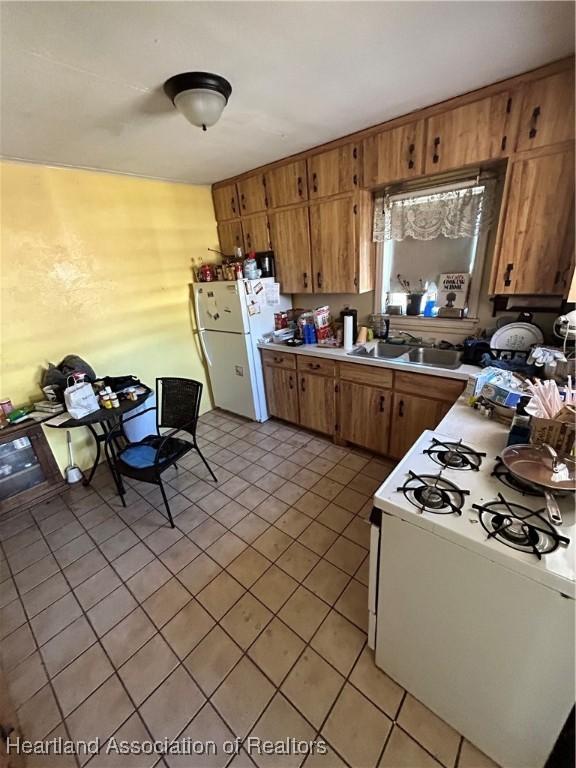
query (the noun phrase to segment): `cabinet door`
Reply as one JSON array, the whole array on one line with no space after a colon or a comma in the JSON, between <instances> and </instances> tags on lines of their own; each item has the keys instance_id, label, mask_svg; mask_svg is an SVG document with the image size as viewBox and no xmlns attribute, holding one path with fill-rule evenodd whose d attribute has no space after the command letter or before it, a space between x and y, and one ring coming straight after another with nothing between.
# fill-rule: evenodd
<instances>
[{"instance_id":1,"label":"cabinet door","mask_svg":"<svg viewBox=\"0 0 576 768\"><path fill-rule=\"evenodd\" d=\"M365 139L363 145L364 179L364 185L369 187L401 180L421 175L424 170L424 129L426 123L422 120L378 133Z\"/></svg>"},{"instance_id":2,"label":"cabinet door","mask_svg":"<svg viewBox=\"0 0 576 768\"><path fill-rule=\"evenodd\" d=\"M264 375L268 409L270 413L278 418L294 423L298 423L298 400L297 377L296 372L279 367L275 367L266 365L264 368Z\"/></svg>"},{"instance_id":3,"label":"cabinet door","mask_svg":"<svg viewBox=\"0 0 576 768\"><path fill-rule=\"evenodd\" d=\"M427 429L435 429L438 424L451 407L451 403L432 400L427 398L399 393L394 393L390 432L390 445L389 452L392 457L399 459L403 457L423 431Z\"/></svg>"},{"instance_id":4,"label":"cabinet door","mask_svg":"<svg viewBox=\"0 0 576 768\"><path fill-rule=\"evenodd\" d=\"M495 262L496 270L493 292L497 294L541 294L564 295L570 281L573 264L574 200L574 153L572 149L562 151L546 150L518 156L507 171L510 175L506 188L506 196L501 213L502 231Z\"/></svg>"},{"instance_id":5,"label":"cabinet door","mask_svg":"<svg viewBox=\"0 0 576 768\"><path fill-rule=\"evenodd\" d=\"M278 282L281 284L281 293L312 293L312 285L309 222L307 205L269 213L271 243L275 254L275 262Z\"/></svg>"},{"instance_id":6,"label":"cabinet door","mask_svg":"<svg viewBox=\"0 0 576 768\"><path fill-rule=\"evenodd\" d=\"M314 374L298 373L298 394L300 418L299 425L312 430L328 434L334 434L334 378Z\"/></svg>"},{"instance_id":7,"label":"cabinet door","mask_svg":"<svg viewBox=\"0 0 576 768\"><path fill-rule=\"evenodd\" d=\"M425 165L425 173L435 173L506 156L509 149L507 132L512 108L512 96L508 91L500 94L467 104L431 117L427 119L427 145Z\"/></svg>"},{"instance_id":8,"label":"cabinet door","mask_svg":"<svg viewBox=\"0 0 576 768\"><path fill-rule=\"evenodd\" d=\"M304 201L308 199L308 194L306 172L306 160L300 160L295 162L286 164L272 169L266 172L266 187L269 198L269 205L275 208L293 204Z\"/></svg>"},{"instance_id":9,"label":"cabinet door","mask_svg":"<svg viewBox=\"0 0 576 768\"><path fill-rule=\"evenodd\" d=\"M270 236L268 224L268 219L265 213L242 218L242 228L244 236L244 247L246 252L253 251L265 251L270 250Z\"/></svg>"},{"instance_id":10,"label":"cabinet door","mask_svg":"<svg viewBox=\"0 0 576 768\"><path fill-rule=\"evenodd\" d=\"M309 198L313 199L335 195L340 193L353 191L359 187L360 181L360 153L359 144L352 143L334 149L322 152L307 159Z\"/></svg>"},{"instance_id":11,"label":"cabinet door","mask_svg":"<svg viewBox=\"0 0 576 768\"><path fill-rule=\"evenodd\" d=\"M382 454L388 454L389 433L393 394L391 390L377 388L370 386L345 381L341 381L339 387L339 403L340 415L339 434L342 439Z\"/></svg>"},{"instance_id":12,"label":"cabinet door","mask_svg":"<svg viewBox=\"0 0 576 768\"><path fill-rule=\"evenodd\" d=\"M315 293L349 293L358 291L358 261L355 245L355 219L358 214L358 209L351 196L310 204L310 237L314 277Z\"/></svg>"},{"instance_id":13,"label":"cabinet door","mask_svg":"<svg viewBox=\"0 0 576 768\"><path fill-rule=\"evenodd\" d=\"M572 68L563 72L524 84L523 90L522 105L517 144L518 151L560 143L574 138L574 72Z\"/></svg>"},{"instance_id":14,"label":"cabinet door","mask_svg":"<svg viewBox=\"0 0 576 768\"><path fill-rule=\"evenodd\" d=\"M237 184L241 216L248 215L266 210L268 203L266 195L265 179L263 174L259 174L240 180Z\"/></svg>"},{"instance_id":15,"label":"cabinet door","mask_svg":"<svg viewBox=\"0 0 576 768\"><path fill-rule=\"evenodd\" d=\"M220 245L220 250L227 256L234 254L234 247L243 247L243 236L241 223L239 219L238 220L219 223L217 227Z\"/></svg>"},{"instance_id":16,"label":"cabinet door","mask_svg":"<svg viewBox=\"0 0 576 768\"><path fill-rule=\"evenodd\" d=\"M213 198L216 217L217 221L227 220L236 218L240 216L240 211L237 194L236 186L234 183L217 188L213 188Z\"/></svg>"}]
</instances>

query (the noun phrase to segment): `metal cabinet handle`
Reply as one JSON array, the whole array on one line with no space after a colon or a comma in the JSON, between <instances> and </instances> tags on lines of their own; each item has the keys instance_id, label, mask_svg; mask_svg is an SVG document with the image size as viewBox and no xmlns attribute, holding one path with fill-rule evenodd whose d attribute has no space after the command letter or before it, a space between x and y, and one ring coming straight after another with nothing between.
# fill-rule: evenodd
<instances>
[{"instance_id":1,"label":"metal cabinet handle","mask_svg":"<svg viewBox=\"0 0 576 768\"><path fill-rule=\"evenodd\" d=\"M319 288L322 287L322 274L323 273L319 272L317 274L317 284Z\"/></svg>"},{"instance_id":2,"label":"metal cabinet handle","mask_svg":"<svg viewBox=\"0 0 576 768\"><path fill-rule=\"evenodd\" d=\"M303 280L304 288L307 288L308 286L308 274L309 273L305 272L303 274Z\"/></svg>"},{"instance_id":3,"label":"metal cabinet handle","mask_svg":"<svg viewBox=\"0 0 576 768\"><path fill-rule=\"evenodd\" d=\"M278 356L274 356L273 358L274 362L279 363L280 363L283 361L283 357Z\"/></svg>"},{"instance_id":4,"label":"metal cabinet handle","mask_svg":"<svg viewBox=\"0 0 576 768\"><path fill-rule=\"evenodd\" d=\"M322 367L321 366L320 364L316 364L308 363L308 367L313 370L318 370Z\"/></svg>"},{"instance_id":5,"label":"metal cabinet handle","mask_svg":"<svg viewBox=\"0 0 576 768\"><path fill-rule=\"evenodd\" d=\"M252 250L251 237L250 233L248 231L246 234L246 240L248 245L248 249L251 250Z\"/></svg>"},{"instance_id":6,"label":"metal cabinet handle","mask_svg":"<svg viewBox=\"0 0 576 768\"><path fill-rule=\"evenodd\" d=\"M513 269L514 265L512 263L508 263L505 271L503 277L504 286L510 286L511 284L511 273Z\"/></svg>"},{"instance_id":7,"label":"metal cabinet handle","mask_svg":"<svg viewBox=\"0 0 576 768\"><path fill-rule=\"evenodd\" d=\"M380 412L384 412L385 408L385 396L383 395L381 395L379 401L379 410Z\"/></svg>"},{"instance_id":8,"label":"metal cabinet handle","mask_svg":"<svg viewBox=\"0 0 576 768\"><path fill-rule=\"evenodd\" d=\"M358 178L357 174L354 174L353 177L353 185L356 186L358 185Z\"/></svg>"},{"instance_id":9,"label":"metal cabinet handle","mask_svg":"<svg viewBox=\"0 0 576 768\"><path fill-rule=\"evenodd\" d=\"M245 196L243 192L241 195L241 201L242 209L245 210L246 210L245 200Z\"/></svg>"},{"instance_id":10,"label":"metal cabinet handle","mask_svg":"<svg viewBox=\"0 0 576 768\"><path fill-rule=\"evenodd\" d=\"M432 159L433 163L438 163L439 159L438 148L440 144L440 137L436 136L434 140L434 151L435 149Z\"/></svg>"},{"instance_id":11,"label":"metal cabinet handle","mask_svg":"<svg viewBox=\"0 0 576 768\"><path fill-rule=\"evenodd\" d=\"M404 415L404 401L402 400L400 400L399 405L399 409L398 413L399 417L403 417Z\"/></svg>"},{"instance_id":12,"label":"metal cabinet handle","mask_svg":"<svg viewBox=\"0 0 576 768\"><path fill-rule=\"evenodd\" d=\"M353 159L357 159L358 157L358 150L356 146L353 149L352 153Z\"/></svg>"},{"instance_id":13,"label":"metal cabinet handle","mask_svg":"<svg viewBox=\"0 0 576 768\"><path fill-rule=\"evenodd\" d=\"M291 375L290 374L288 382L289 384L289 389L291 390L295 389L294 388L293 376Z\"/></svg>"},{"instance_id":14,"label":"metal cabinet handle","mask_svg":"<svg viewBox=\"0 0 576 768\"><path fill-rule=\"evenodd\" d=\"M536 137L537 133L537 127L538 119L541 113L541 110L539 106L534 108L532 115L532 122L531 127L529 133L529 138L532 139Z\"/></svg>"},{"instance_id":15,"label":"metal cabinet handle","mask_svg":"<svg viewBox=\"0 0 576 768\"><path fill-rule=\"evenodd\" d=\"M304 392L306 391L305 384L305 380L303 377L301 380L301 391Z\"/></svg>"},{"instance_id":16,"label":"metal cabinet handle","mask_svg":"<svg viewBox=\"0 0 576 768\"><path fill-rule=\"evenodd\" d=\"M236 213L236 205L234 197L232 197L231 200L231 205L232 211L235 215Z\"/></svg>"},{"instance_id":17,"label":"metal cabinet handle","mask_svg":"<svg viewBox=\"0 0 576 768\"><path fill-rule=\"evenodd\" d=\"M314 172L312 175L312 177L313 191L316 192L318 191L317 178L317 174ZM301 194L300 190L299 189L299 194Z\"/></svg>"},{"instance_id":18,"label":"metal cabinet handle","mask_svg":"<svg viewBox=\"0 0 576 768\"><path fill-rule=\"evenodd\" d=\"M299 197L303 197L303 190L302 177L299 176L297 179L297 190Z\"/></svg>"}]
</instances>

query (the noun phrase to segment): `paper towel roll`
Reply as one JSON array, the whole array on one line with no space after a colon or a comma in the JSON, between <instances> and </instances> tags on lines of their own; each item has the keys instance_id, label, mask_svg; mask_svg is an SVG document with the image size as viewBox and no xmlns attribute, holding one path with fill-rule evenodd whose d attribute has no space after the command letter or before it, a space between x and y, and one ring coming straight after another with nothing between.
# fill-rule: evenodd
<instances>
[{"instance_id":1,"label":"paper towel roll","mask_svg":"<svg viewBox=\"0 0 576 768\"><path fill-rule=\"evenodd\" d=\"M348 316L344 316L344 347L345 351L350 351L354 348L353 329L353 322L354 318L350 315L346 315Z\"/></svg>"}]
</instances>

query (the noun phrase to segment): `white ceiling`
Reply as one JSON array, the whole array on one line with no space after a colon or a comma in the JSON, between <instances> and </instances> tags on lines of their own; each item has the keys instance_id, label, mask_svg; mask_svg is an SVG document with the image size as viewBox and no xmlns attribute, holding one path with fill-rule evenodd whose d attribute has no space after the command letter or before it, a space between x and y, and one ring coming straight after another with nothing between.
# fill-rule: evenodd
<instances>
[{"instance_id":1,"label":"white ceiling","mask_svg":"<svg viewBox=\"0 0 576 768\"><path fill-rule=\"evenodd\" d=\"M564 2L1 2L2 155L42 163L84 167L197 183L213 182L343 135L568 55L574 50L574 3ZM192 70L212 71L228 77L234 89L220 122L205 134L190 125L174 109L161 90L162 82L175 73Z\"/></svg>"}]
</instances>

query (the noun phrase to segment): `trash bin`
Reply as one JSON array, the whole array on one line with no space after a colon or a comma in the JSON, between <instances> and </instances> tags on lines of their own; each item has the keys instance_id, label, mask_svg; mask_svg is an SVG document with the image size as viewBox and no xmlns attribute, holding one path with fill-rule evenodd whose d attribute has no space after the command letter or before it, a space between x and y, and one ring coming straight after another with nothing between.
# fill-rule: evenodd
<instances>
[{"instance_id":1,"label":"trash bin","mask_svg":"<svg viewBox=\"0 0 576 768\"><path fill-rule=\"evenodd\" d=\"M132 442L138 442L148 436L157 434L156 419L156 410L151 410L136 417L135 415L147 409L156 407L156 395L153 393L142 403L126 415L131 418L124 426L124 430L129 441Z\"/></svg>"}]
</instances>

